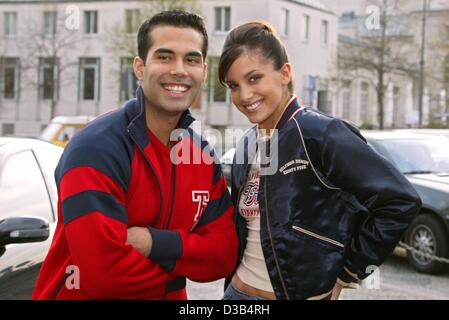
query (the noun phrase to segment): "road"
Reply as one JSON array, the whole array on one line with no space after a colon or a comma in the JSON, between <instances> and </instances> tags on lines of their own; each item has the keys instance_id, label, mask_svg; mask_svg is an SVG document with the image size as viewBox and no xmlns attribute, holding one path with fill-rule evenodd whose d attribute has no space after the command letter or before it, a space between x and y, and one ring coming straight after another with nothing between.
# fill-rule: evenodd
<instances>
[{"instance_id":1,"label":"road","mask_svg":"<svg viewBox=\"0 0 449 320\"><path fill-rule=\"evenodd\" d=\"M342 300L388 300L392 299L397 300L445 300L449 299L449 272L439 275L426 275L418 273L408 265L406 259L398 257L391 257L382 265L374 276L363 284L358 290L348 289L343 290L341 297ZM189 299L198 300L210 300L221 299L223 290L223 280L219 280L211 283L202 284L189 281L187 287Z\"/></svg>"}]
</instances>

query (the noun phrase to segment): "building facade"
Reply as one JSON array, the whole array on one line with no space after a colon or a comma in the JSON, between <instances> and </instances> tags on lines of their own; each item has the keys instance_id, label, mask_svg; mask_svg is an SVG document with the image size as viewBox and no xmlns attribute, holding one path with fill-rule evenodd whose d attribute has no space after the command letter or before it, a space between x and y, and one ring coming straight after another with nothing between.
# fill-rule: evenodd
<instances>
[{"instance_id":1,"label":"building facade","mask_svg":"<svg viewBox=\"0 0 449 320\"><path fill-rule=\"evenodd\" d=\"M339 25L339 51L343 48L348 41L357 41L361 40L369 42L378 35L373 29L379 29L382 15L382 5L387 4L387 18L388 23L386 39L395 55L402 59L409 72L405 72L403 66L396 68L389 68L385 75L384 116L384 124L386 128L393 127L417 127L419 123L419 93L420 89L419 72L421 46L424 45L424 81L422 103L422 125L436 127L448 125L449 105L449 31L447 23L449 19L449 1L445 0L408 1L402 0L321 0L340 16ZM339 70L337 108L336 115L345 118L359 125L378 126L378 101L375 89L376 77L373 73L361 68L356 76L347 70ZM425 16L425 35L423 41L422 32L424 14ZM366 113L365 108L367 99L369 107ZM424 10L423 4L427 5Z\"/></svg>"},{"instance_id":2,"label":"building facade","mask_svg":"<svg viewBox=\"0 0 449 320\"><path fill-rule=\"evenodd\" d=\"M106 1L22 0L12 1L0 1L0 133L4 135L36 136L49 121L52 116L90 115L95 116L119 107L126 100L134 96L136 80L132 70L132 63L136 31L145 17L141 15L150 1ZM246 127L250 124L232 105L228 92L220 86L216 78L217 63L226 33L235 26L245 21L261 19L269 21L277 30L280 37L286 44L295 73L295 91L304 104L316 106L331 114L335 108L331 91L331 79L336 56L338 17L318 0L233 0L229 1L213 0L198 1L201 15L205 17L210 38L210 46L208 59L209 71L208 82L201 96L192 109L195 116L206 126L221 129L229 126ZM117 26L121 26L123 41L130 48L112 49L111 38L116 35Z\"/></svg>"}]
</instances>

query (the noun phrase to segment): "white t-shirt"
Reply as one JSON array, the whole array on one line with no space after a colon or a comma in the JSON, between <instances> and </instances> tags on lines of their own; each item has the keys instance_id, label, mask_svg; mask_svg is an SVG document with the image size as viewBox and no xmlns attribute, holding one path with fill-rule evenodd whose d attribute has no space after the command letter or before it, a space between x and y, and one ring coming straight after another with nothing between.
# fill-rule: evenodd
<instances>
[{"instance_id":1,"label":"white t-shirt","mask_svg":"<svg viewBox=\"0 0 449 320\"><path fill-rule=\"evenodd\" d=\"M244 253L243 258L236 272L239 278L245 283L255 288L269 292L273 292L273 288L269 277L261 246L260 231L260 215L258 199L259 181L259 174L260 170L258 162L251 166L247 181L242 191L239 202L239 214L246 219L248 232L246 247Z\"/></svg>"}]
</instances>

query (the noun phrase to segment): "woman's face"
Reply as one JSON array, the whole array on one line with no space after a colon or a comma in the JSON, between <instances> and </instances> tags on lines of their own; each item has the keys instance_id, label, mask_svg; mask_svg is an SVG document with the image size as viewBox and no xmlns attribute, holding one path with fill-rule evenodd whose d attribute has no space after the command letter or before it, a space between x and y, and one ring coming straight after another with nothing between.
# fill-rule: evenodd
<instances>
[{"instance_id":1,"label":"woman's face","mask_svg":"<svg viewBox=\"0 0 449 320\"><path fill-rule=\"evenodd\" d=\"M279 120L290 97L290 93L288 89L288 85L291 80L291 65L287 63L279 70L275 70L273 61L264 57L258 53L249 51L244 53L234 61L226 75L225 81L231 91L232 101L241 112L246 115L250 122L259 124L259 127L263 129L274 129L278 120Z\"/></svg>"}]
</instances>

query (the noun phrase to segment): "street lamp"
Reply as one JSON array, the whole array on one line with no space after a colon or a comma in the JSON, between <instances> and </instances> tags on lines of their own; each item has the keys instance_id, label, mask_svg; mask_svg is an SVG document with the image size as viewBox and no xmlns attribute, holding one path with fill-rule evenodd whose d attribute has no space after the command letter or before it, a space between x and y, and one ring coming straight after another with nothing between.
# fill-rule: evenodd
<instances>
[{"instance_id":1,"label":"street lamp","mask_svg":"<svg viewBox=\"0 0 449 320\"><path fill-rule=\"evenodd\" d=\"M419 122L418 124L420 129L422 127L423 117L423 104L424 80L425 52L425 38L426 24L427 4L427 0L423 0L422 26L421 50L420 66L419 81L419 108L418 106L419 112Z\"/></svg>"}]
</instances>

